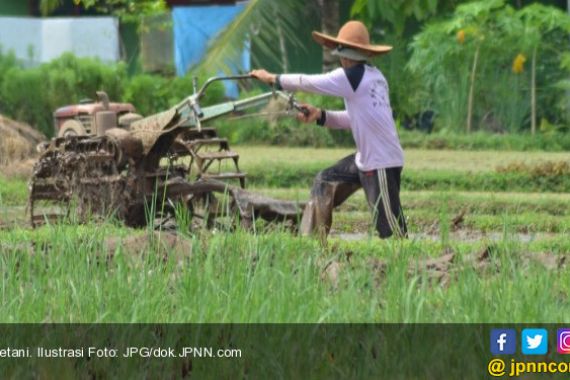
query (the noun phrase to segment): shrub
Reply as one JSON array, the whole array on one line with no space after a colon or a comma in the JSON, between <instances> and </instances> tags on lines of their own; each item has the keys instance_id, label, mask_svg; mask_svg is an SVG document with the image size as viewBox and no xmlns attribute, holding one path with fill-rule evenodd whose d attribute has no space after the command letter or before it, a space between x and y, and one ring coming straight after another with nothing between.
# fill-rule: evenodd
<instances>
[{"instance_id":1,"label":"shrub","mask_svg":"<svg viewBox=\"0 0 570 380\"><path fill-rule=\"evenodd\" d=\"M570 178L570 161L548 161L535 164L528 164L524 162L513 162L506 165L497 167L496 171L500 173L515 173L528 174L534 177L566 176Z\"/></svg>"},{"instance_id":2,"label":"shrub","mask_svg":"<svg viewBox=\"0 0 570 380\"><path fill-rule=\"evenodd\" d=\"M96 91L104 90L112 101L125 101L133 103L137 110L145 116L165 110L193 93L192 73L184 77L168 78L156 75L141 74L128 78L125 64L105 64L96 59L86 58L79 58L67 53L49 63L34 68L26 69L20 67L12 54L3 55L0 50L0 111L13 118L31 124L48 136L53 136L53 123L52 114L58 108L65 105L78 103L82 99L95 97ZM222 83L215 83L209 87L202 101L203 105L217 103L223 100L224 90ZM200 85L207 79L207 73L202 72L198 73Z\"/></svg>"},{"instance_id":3,"label":"shrub","mask_svg":"<svg viewBox=\"0 0 570 380\"><path fill-rule=\"evenodd\" d=\"M196 72L190 72L182 77L176 77L172 79L168 87L168 94L170 106L178 103L193 93L193 78L195 75L198 79L198 89L205 83L208 78L213 76L212 74L204 71L200 71ZM200 100L200 105L205 106L220 103L225 98L225 89L222 82L215 82L209 85L204 95Z\"/></svg>"},{"instance_id":4,"label":"shrub","mask_svg":"<svg viewBox=\"0 0 570 380\"><path fill-rule=\"evenodd\" d=\"M51 116L53 111L50 107L47 97L47 92L44 85L44 79L42 71L39 68L26 70L14 67L7 71L0 90L3 107L3 111L9 116L14 119L25 122L34 126L43 133L49 136L53 134L52 118Z\"/></svg>"},{"instance_id":5,"label":"shrub","mask_svg":"<svg viewBox=\"0 0 570 380\"><path fill-rule=\"evenodd\" d=\"M125 87L124 100L133 104L136 108L138 113L145 115L150 115L160 110L164 110L168 108L168 102L166 96L166 90L167 80L159 76L142 74L132 77Z\"/></svg>"},{"instance_id":6,"label":"shrub","mask_svg":"<svg viewBox=\"0 0 570 380\"><path fill-rule=\"evenodd\" d=\"M106 65L95 59L85 58L78 58L68 53L53 61L35 68L25 69L13 64L1 64L11 59L0 58L0 70L9 67L5 73L0 72L0 78L5 78L0 83L0 95L2 111L12 118L29 123L48 136L53 134L52 112L63 105L76 103L80 100L87 97L93 98L98 90L105 90L112 99L120 99L122 95L122 90L126 77L126 69L124 64Z\"/></svg>"},{"instance_id":7,"label":"shrub","mask_svg":"<svg viewBox=\"0 0 570 380\"><path fill-rule=\"evenodd\" d=\"M11 68L17 67L17 61L15 56L13 53L3 54L1 47L0 48L0 89L3 81L6 76L7 75L3 75L8 72ZM2 108L2 98L0 98L0 112Z\"/></svg>"},{"instance_id":8,"label":"shrub","mask_svg":"<svg viewBox=\"0 0 570 380\"><path fill-rule=\"evenodd\" d=\"M126 83L125 90L124 100L130 102L136 107L138 112L144 115L149 115L163 111L177 104L193 93L193 76L198 75L198 82L200 86L205 82L208 76L206 73L190 73L183 77L167 78L157 75L143 74L135 75ZM223 86L220 82L210 85L201 101L202 106L218 103L223 100L225 91Z\"/></svg>"}]
</instances>

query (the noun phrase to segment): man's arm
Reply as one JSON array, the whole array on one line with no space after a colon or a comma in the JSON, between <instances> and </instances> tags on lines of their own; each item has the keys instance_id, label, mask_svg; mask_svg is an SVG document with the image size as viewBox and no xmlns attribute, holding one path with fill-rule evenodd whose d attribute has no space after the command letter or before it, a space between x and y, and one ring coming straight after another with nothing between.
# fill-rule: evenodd
<instances>
[{"instance_id":1,"label":"man's arm","mask_svg":"<svg viewBox=\"0 0 570 380\"><path fill-rule=\"evenodd\" d=\"M303 74L284 74L278 75L270 73L264 70L252 70L251 75L268 84L275 84L278 88L290 91L301 91L333 96L344 97L346 98L352 95L354 92L346 75L343 69L340 68L327 73L311 75Z\"/></svg>"},{"instance_id":2,"label":"man's arm","mask_svg":"<svg viewBox=\"0 0 570 380\"><path fill-rule=\"evenodd\" d=\"M347 110L339 111L327 111L323 109L319 109L309 104L301 104L308 112L305 114L300 112L296 117L301 121L307 123L312 123L316 122L317 125L327 127L333 129L351 129L349 116Z\"/></svg>"},{"instance_id":3,"label":"man's arm","mask_svg":"<svg viewBox=\"0 0 570 380\"><path fill-rule=\"evenodd\" d=\"M350 118L346 110L340 111L331 111L321 110L321 117L317 120L317 124L323 126L333 129L351 129L350 122Z\"/></svg>"}]
</instances>

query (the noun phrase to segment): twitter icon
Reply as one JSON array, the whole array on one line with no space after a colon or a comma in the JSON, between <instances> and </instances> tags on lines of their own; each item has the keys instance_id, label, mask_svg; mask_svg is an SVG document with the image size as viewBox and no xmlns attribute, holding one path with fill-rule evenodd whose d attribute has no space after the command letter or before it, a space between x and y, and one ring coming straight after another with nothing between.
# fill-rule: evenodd
<instances>
[{"instance_id":1,"label":"twitter icon","mask_svg":"<svg viewBox=\"0 0 570 380\"><path fill-rule=\"evenodd\" d=\"M521 342L522 344L522 353L529 355L543 355L547 353L548 349L548 334L547 330L543 329L523 329L522 332Z\"/></svg>"}]
</instances>

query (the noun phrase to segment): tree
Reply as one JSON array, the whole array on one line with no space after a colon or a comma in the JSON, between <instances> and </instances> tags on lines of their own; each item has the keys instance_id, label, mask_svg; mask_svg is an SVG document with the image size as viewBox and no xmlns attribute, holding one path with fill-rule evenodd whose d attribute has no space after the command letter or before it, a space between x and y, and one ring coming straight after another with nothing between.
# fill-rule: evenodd
<instances>
[{"instance_id":1,"label":"tree","mask_svg":"<svg viewBox=\"0 0 570 380\"><path fill-rule=\"evenodd\" d=\"M531 133L536 134L537 105L536 98L536 71L538 51L544 40L544 36L556 29L564 30L566 33L570 33L570 16L556 8L535 3L524 8L516 13L517 20L520 21L521 40L522 48L525 52L531 55L531 110Z\"/></svg>"},{"instance_id":2,"label":"tree","mask_svg":"<svg viewBox=\"0 0 570 380\"><path fill-rule=\"evenodd\" d=\"M297 13L307 5L303 0L288 0L280 1L278 10L276 13L275 0L250 0L245 8L216 38L210 46L204 58L198 66L209 71L222 70L226 72L232 71L232 62L238 62L243 50L244 44L248 40L258 48L263 54L274 58L281 63L281 68L288 71L288 66L283 66L286 54L285 41L297 48L302 49L303 45L296 33L296 27L301 21Z\"/></svg>"},{"instance_id":3,"label":"tree","mask_svg":"<svg viewBox=\"0 0 570 380\"><path fill-rule=\"evenodd\" d=\"M481 47L485 40L489 40L495 31L493 27L493 12L504 6L504 0L486 0L488 1L476 2L459 6L456 12L455 23L460 26L458 33L458 39L461 39L461 34L465 35L465 30L468 30L473 37L474 45L474 52L471 71L470 78L467 112L467 121L466 126L467 132L471 132L472 128L473 102L477 69Z\"/></svg>"},{"instance_id":4,"label":"tree","mask_svg":"<svg viewBox=\"0 0 570 380\"><path fill-rule=\"evenodd\" d=\"M414 39L412 46L412 56L408 66L411 71L420 74L429 92L435 97L446 91L454 93L455 98L461 98L463 92L467 95L465 101L466 129L469 133L473 128L473 121L477 104L483 120L490 115L503 131L503 125L521 127L529 109L531 130L535 134L538 103L536 92L538 77L543 81L543 85L555 90L554 82L564 74L560 67L560 42L568 37L570 17L558 9L535 4L516 10L501 0L486 0L460 5L449 20L429 24ZM519 78L523 77L526 56L532 57L529 86L519 87ZM544 93L544 113L550 112L554 90ZM544 53L542 67L537 64L540 52ZM524 94L528 90L532 101L526 101ZM455 86L466 78L466 86ZM448 101L453 102L453 98L449 96ZM518 99L524 100L523 105Z\"/></svg>"},{"instance_id":5,"label":"tree","mask_svg":"<svg viewBox=\"0 0 570 380\"><path fill-rule=\"evenodd\" d=\"M316 0L320 10L321 20L321 29L323 33L335 36L340 28L340 22L339 18L340 6L339 0ZM323 49L323 72L328 72L338 65L338 59L332 55L330 49Z\"/></svg>"},{"instance_id":6,"label":"tree","mask_svg":"<svg viewBox=\"0 0 570 380\"><path fill-rule=\"evenodd\" d=\"M134 20L138 20L142 17L155 14L160 13L166 10L166 4L165 0L73 0L74 4L83 6L87 9L93 7L102 13L115 15L126 21ZM64 0L40 0L40 12L45 16L49 14L63 4Z\"/></svg>"},{"instance_id":7,"label":"tree","mask_svg":"<svg viewBox=\"0 0 570 380\"><path fill-rule=\"evenodd\" d=\"M497 9L504 7L504 0L487 0L460 5L449 20L427 25L422 32L415 36L411 45L413 53L408 67L414 72L423 73L428 86L437 91L442 86L446 87L452 85L442 78L441 70L457 71L458 78L462 77L462 71L469 71L469 79L467 101L466 132L470 132L472 128L475 86L482 48L497 41L497 32L493 16ZM458 62L465 63L470 62L470 66L459 65ZM442 75L449 77L449 72Z\"/></svg>"},{"instance_id":8,"label":"tree","mask_svg":"<svg viewBox=\"0 0 570 380\"><path fill-rule=\"evenodd\" d=\"M40 12L45 16L49 14L62 5L62 0L40 0Z\"/></svg>"},{"instance_id":9,"label":"tree","mask_svg":"<svg viewBox=\"0 0 570 380\"><path fill-rule=\"evenodd\" d=\"M355 0L351 10L351 16L363 19L370 25L376 24L379 21L385 22L389 24L397 35L402 35L405 30L407 22L410 18L418 21L422 21L436 14L452 10L461 0L412 0L404 1L382 0Z\"/></svg>"}]
</instances>

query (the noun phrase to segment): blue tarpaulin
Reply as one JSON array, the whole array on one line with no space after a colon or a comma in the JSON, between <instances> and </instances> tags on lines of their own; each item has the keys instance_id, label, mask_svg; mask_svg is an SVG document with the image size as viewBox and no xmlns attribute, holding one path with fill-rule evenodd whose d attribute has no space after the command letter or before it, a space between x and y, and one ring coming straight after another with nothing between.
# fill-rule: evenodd
<instances>
[{"instance_id":1,"label":"blue tarpaulin","mask_svg":"<svg viewBox=\"0 0 570 380\"><path fill-rule=\"evenodd\" d=\"M209 42L219 33L245 8L245 4L235 4L237 5L219 6L200 6L174 7L172 11L174 38L175 62L177 75L181 76L185 75L189 68L199 62L206 52ZM247 44L241 58L241 62L236 62L231 66L236 66L245 71L250 71L250 53ZM236 83L226 82L226 95L230 97L238 97L238 89Z\"/></svg>"}]
</instances>

